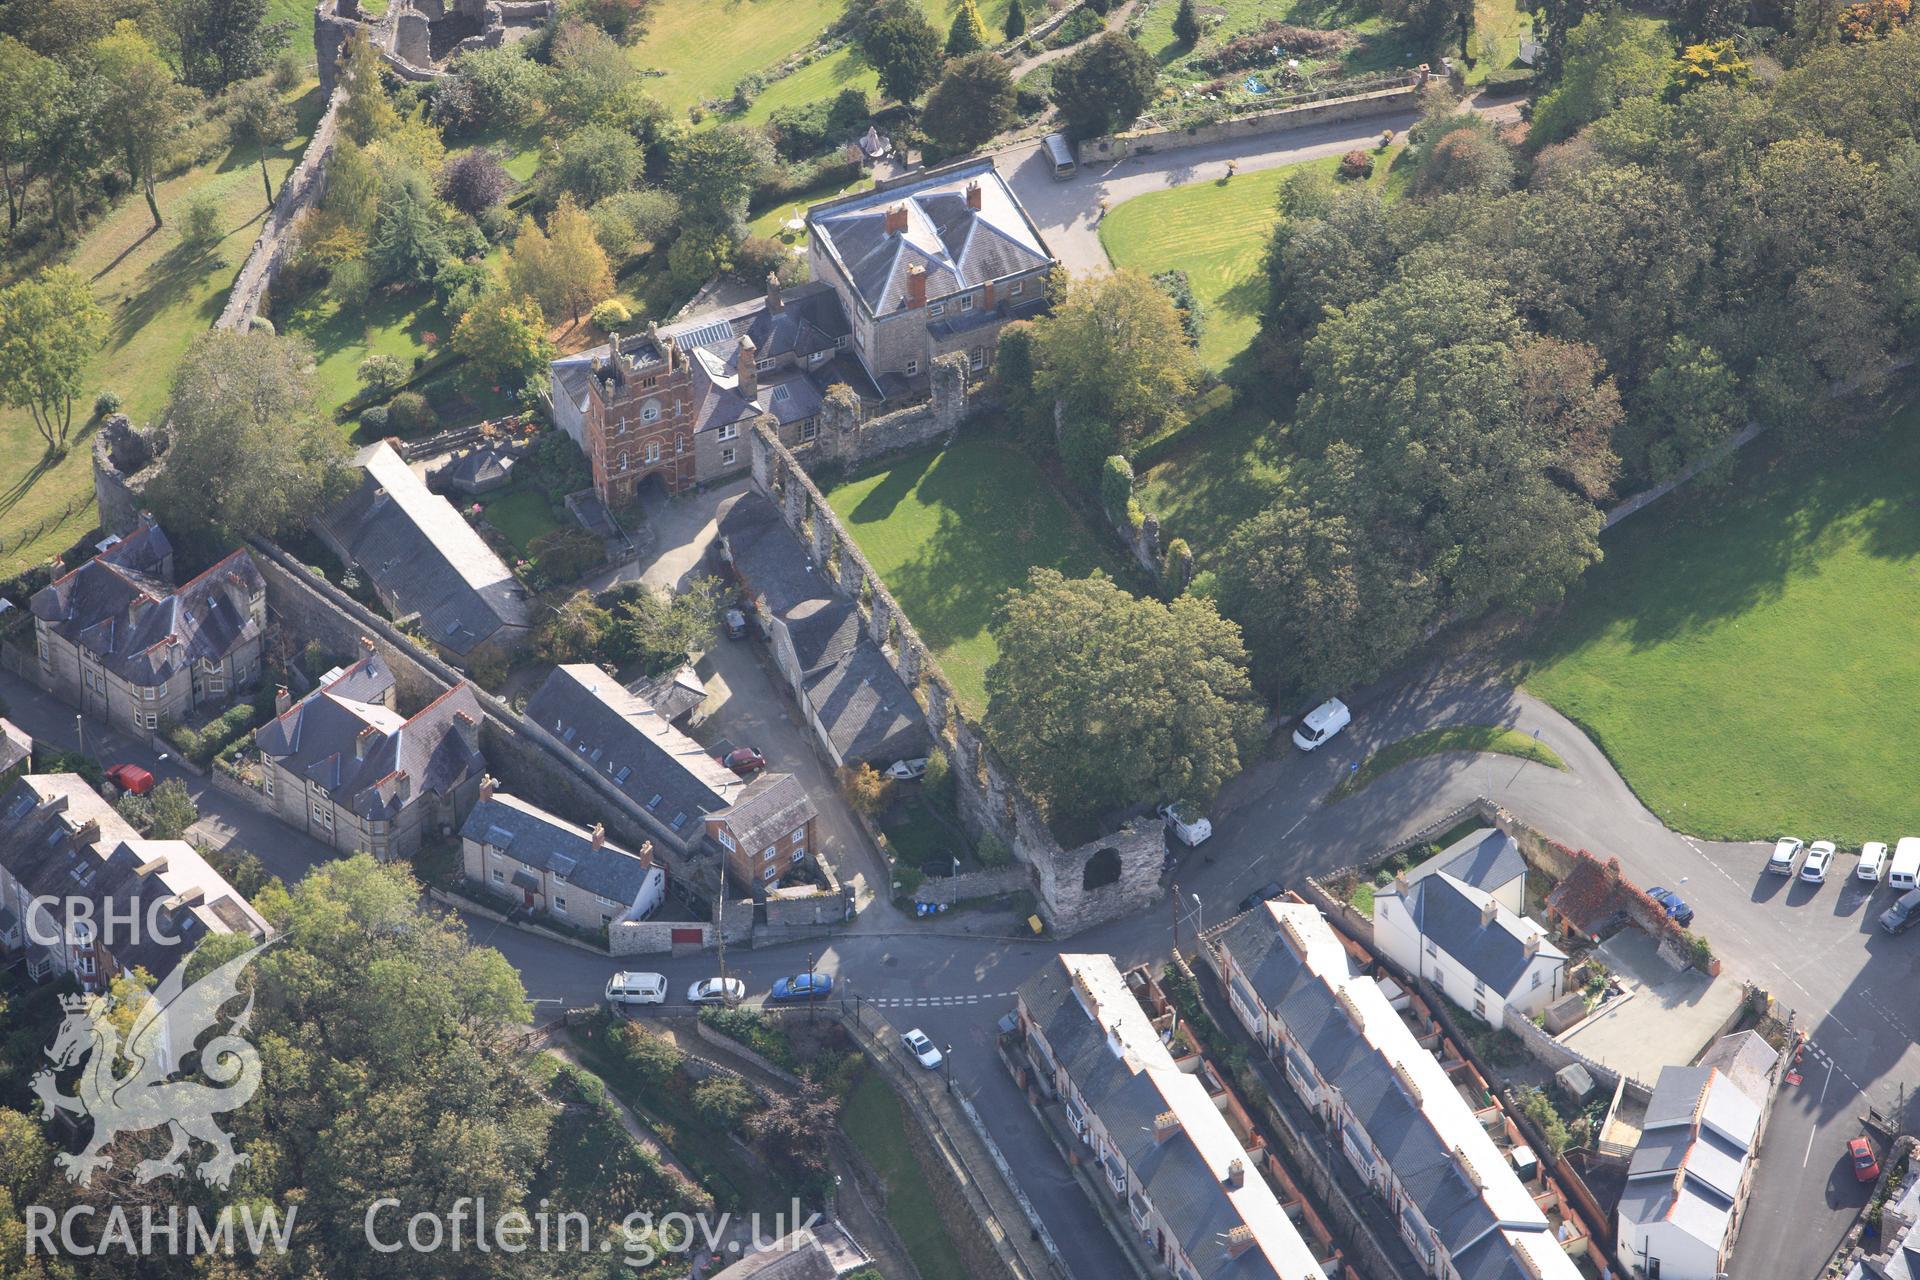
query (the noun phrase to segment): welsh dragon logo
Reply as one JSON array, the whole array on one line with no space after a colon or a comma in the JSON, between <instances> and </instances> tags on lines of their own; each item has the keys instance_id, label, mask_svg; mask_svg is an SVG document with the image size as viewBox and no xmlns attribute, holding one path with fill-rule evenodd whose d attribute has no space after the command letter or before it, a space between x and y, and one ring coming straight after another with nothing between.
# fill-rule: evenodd
<instances>
[{"instance_id":1,"label":"welsh dragon logo","mask_svg":"<svg viewBox=\"0 0 1920 1280\"><path fill-rule=\"evenodd\" d=\"M65 1018L47 1055L55 1066L38 1072L31 1083L48 1121L60 1110L93 1120L92 1136L84 1150L55 1157L71 1182L89 1186L94 1169L114 1163L106 1149L117 1136L163 1127L171 1129L171 1147L163 1158L140 1160L134 1173L140 1183L185 1172L182 1160L194 1138L212 1146L216 1153L197 1167L198 1176L209 1185L226 1188L235 1169L251 1160L214 1121L216 1115L238 1109L255 1095L262 1075L258 1052L243 1036L254 1005L251 990L239 1015L199 1050L200 1073L216 1083L214 1087L192 1079L173 1079L179 1061L192 1051L199 1037L219 1020L222 1007L237 997L240 974L270 942L257 945L183 989L186 964L179 964L156 991L145 995L123 1042L109 1001L85 996L64 997ZM72 1066L90 1053L73 1096L58 1092L54 1071Z\"/></svg>"}]
</instances>

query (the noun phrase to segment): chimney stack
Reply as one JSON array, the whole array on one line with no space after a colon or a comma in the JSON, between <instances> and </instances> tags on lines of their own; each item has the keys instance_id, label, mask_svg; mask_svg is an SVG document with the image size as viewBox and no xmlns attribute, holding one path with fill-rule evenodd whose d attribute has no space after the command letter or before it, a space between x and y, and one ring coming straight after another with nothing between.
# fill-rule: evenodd
<instances>
[{"instance_id":1,"label":"chimney stack","mask_svg":"<svg viewBox=\"0 0 1920 1280\"><path fill-rule=\"evenodd\" d=\"M373 654L375 650L375 643L372 637L364 634L360 637L359 643L364 655L369 656Z\"/></svg>"},{"instance_id":2,"label":"chimney stack","mask_svg":"<svg viewBox=\"0 0 1920 1280\"><path fill-rule=\"evenodd\" d=\"M644 877L652 868L654 861L654 848L651 841L645 841L642 845L638 855L641 865L641 873Z\"/></svg>"},{"instance_id":3,"label":"chimney stack","mask_svg":"<svg viewBox=\"0 0 1920 1280\"><path fill-rule=\"evenodd\" d=\"M285 715L291 709L292 703L290 692L285 685L276 686L275 695L275 711L276 717Z\"/></svg>"},{"instance_id":4,"label":"chimney stack","mask_svg":"<svg viewBox=\"0 0 1920 1280\"><path fill-rule=\"evenodd\" d=\"M1536 929L1528 934L1524 946L1525 955L1530 959L1539 955L1542 943L1542 934Z\"/></svg>"},{"instance_id":5,"label":"chimney stack","mask_svg":"<svg viewBox=\"0 0 1920 1280\"><path fill-rule=\"evenodd\" d=\"M1228 1164L1224 1179L1224 1185L1231 1189L1237 1189L1243 1186L1245 1171L1244 1161L1238 1157L1234 1157Z\"/></svg>"},{"instance_id":6,"label":"chimney stack","mask_svg":"<svg viewBox=\"0 0 1920 1280\"><path fill-rule=\"evenodd\" d=\"M1156 1145L1164 1143L1182 1128L1177 1113L1169 1109L1155 1116L1153 1124L1153 1134Z\"/></svg>"},{"instance_id":7,"label":"chimney stack","mask_svg":"<svg viewBox=\"0 0 1920 1280\"><path fill-rule=\"evenodd\" d=\"M776 273L770 271L766 278L766 303L768 311L777 313L783 311L784 303L780 284Z\"/></svg>"},{"instance_id":8,"label":"chimney stack","mask_svg":"<svg viewBox=\"0 0 1920 1280\"><path fill-rule=\"evenodd\" d=\"M1226 1235L1226 1247L1229 1257L1238 1258L1255 1245L1256 1237L1251 1227L1241 1224L1232 1228Z\"/></svg>"},{"instance_id":9,"label":"chimney stack","mask_svg":"<svg viewBox=\"0 0 1920 1280\"><path fill-rule=\"evenodd\" d=\"M909 222L909 216L905 204L895 204L885 211L884 233L890 235L904 233L907 229Z\"/></svg>"},{"instance_id":10,"label":"chimney stack","mask_svg":"<svg viewBox=\"0 0 1920 1280\"><path fill-rule=\"evenodd\" d=\"M736 365L738 394L743 398L752 402L757 396L757 349L749 334L740 337Z\"/></svg>"},{"instance_id":11,"label":"chimney stack","mask_svg":"<svg viewBox=\"0 0 1920 1280\"><path fill-rule=\"evenodd\" d=\"M976 180L968 183L965 192L967 206L972 210L979 211L982 207L982 195L980 183Z\"/></svg>"},{"instance_id":12,"label":"chimney stack","mask_svg":"<svg viewBox=\"0 0 1920 1280\"><path fill-rule=\"evenodd\" d=\"M1481 924L1483 928L1491 926L1496 918L1497 914L1497 903L1490 895L1481 907Z\"/></svg>"},{"instance_id":13,"label":"chimney stack","mask_svg":"<svg viewBox=\"0 0 1920 1280\"><path fill-rule=\"evenodd\" d=\"M376 727L370 726L362 729L355 739L355 759L364 761L370 740L380 732Z\"/></svg>"},{"instance_id":14,"label":"chimney stack","mask_svg":"<svg viewBox=\"0 0 1920 1280\"><path fill-rule=\"evenodd\" d=\"M925 307L927 300L927 286L926 271L923 265L915 263L908 266L906 281L906 306L911 309Z\"/></svg>"},{"instance_id":15,"label":"chimney stack","mask_svg":"<svg viewBox=\"0 0 1920 1280\"><path fill-rule=\"evenodd\" d=\"M497 787L496 779L490 774L484 774L481 780L477 798L483 802L489 800L495 795Z\"/></svg>"},{"instance_id":16,"label":"chimney stack","mask_svg":"<svg viewBox=\"0 0 1920 1280\"><path fill-rule=\"evenodd\" d=\"M605 846L605 831L604 824L596 822L591 830L590 837L591 847L597 851Z\"/></svg>"}]
</instances>

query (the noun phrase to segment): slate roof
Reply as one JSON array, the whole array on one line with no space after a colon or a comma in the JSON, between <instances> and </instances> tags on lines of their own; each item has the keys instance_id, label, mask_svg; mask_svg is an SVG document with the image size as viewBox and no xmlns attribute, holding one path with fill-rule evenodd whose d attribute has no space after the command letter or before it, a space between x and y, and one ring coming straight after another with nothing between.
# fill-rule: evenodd
<instances>
[{"instance_id":1,"label":"slate roof","mask_svg":"<svg viewBox=\"0 0 1920 1280\"><path fill-rule=\"evenodd\" d=\"M1565 954L1545 940L1544 932L1535 922L1514 915L1495 903L1492 919L1488 922L1483 909L1493 901L1489 894L1463 884L1442 871L1413 882L1407 890L1405 907L1423 935L1502 996L1512 993L1538 954L1565 961ZM1528 938L1540 937L1536 952L1528 953Z\"/></svg>"},{"instance_id":2,"label":"slate roof","mask_svg":"<svg viewBox=\"0 0 1920 1280\"><path fill-rule=\"evenodd\" d=\"M728 809L746 785L639 697L626 691L611 676L589 664L569 664L556 667L526 705L524 714L621 789L678 836L696 844L703 836L702 816Z\"/></svg>"},{"instance_id":3,"label":"slate roof","mask_svg":"<svg viewBox=\"0 0 1920 1280\"><path fill-rule=\"evenodd\" d=\"M926 272L926 297L931 301L987 283L1047 267L1053 259L1033 222L990 160L977 160L926 172L918 180L823 203L808 211L809 232L871 314L880 316L905 306L909 267L917 265ZM904 231L887 232L888 210L904 207L907 223ZM979 187L980 209L969 208L967 190L974 183Z\"/></svg>"},{"instance_id":4,"label":"slate roof","mask_svg":"<svg viewBox=\"0 0 1920 1280\"><path fill-rule=\"evenodd\" d=\"M1201 1280L1296 1280L1324 1276L1312 1253L1197 1078L1180 1071L1108 955L1061 954L1020 988L1020 1001L1071 1082L1134 1173L1129 1194L1141 1193L1162 1217ZM1238 1227L1254 1232L1253 1246L1233 1257L1225 1240ZM1176 1132L1156 1141L1156 1118L1169 1111L1179 1119ZM1226 1186L1225 1175L1232 1159L1243 1161L1244 1180L1238 1188Z\"/></svg>"},{"instance_id":5,"label":"slate roof","mask_svg":"<svg viewBox=\"0 0 1920 1280\"><path fill-rule=\"evenodd\" d=\"M863 639L843 656L805 679L804 692L813 713L843 760L885 763L926 754L931 742L923 717L909 689L884 654Z\"/></svg>"},{"instance_id":6,"label":"slate roof","mask_svg":"<svg viewBox=\"0 0 1920 1280\"><path fill-rule=\"evenodd\" d=\"M762 772L741 792L732 808L725 815L726 824L743 850L756 851L772 844L777 838L800 827L818 815L802 783L791 775Z\"/></svg>"},{"instance_id":7,"label":"slate roof","mask_svg":"<svg viewBox=\"0 0 1920 1280\"><path fill-rule=\"evenodd\" d=\"M386 704L395 686L395 680L390 670L375 650L368 649L360 660L339 670L321 684L328 693L336 697L364 703Z\"/></svg>"},{"instance_id":8,"label":"slate roof","mask_svg":"<svg viewBox=\"0 0 1920 1280\"><path fill-rule=\"evenodd\" d=\"M1554 1240L1545 1217L1432 1054L1420 1045L1371 977L1353 974L1350 959L1317 911L1308 905L1275 901L1240 916L1218 931L1217 942L1246 978L1261 1006L1277 1015L1291 1043L1321 1079L1337 1089L1376 1150L1406 1190L1463 1280L1571 1280L1578 1272Z\"/></svg>"},{"instance_id":9,"label":"slate roof","mask_svg":"<svg viewBox=\"0 0 1920 1280\"><path fill-rule=\"evenodd\" d=\"M429 474L431 482L442 488L450 488L466 493L482 493L509 483L513 469L519 465L522 450L501 441L470 449L448 460Z\"/></svg>"},{"instance_id":10,"label":"slate roof","mask_svg":"<svg viewBox=\"0 0 1920 1280\"><path fill-rule=\"evenodd\" d=\"M825 1248L815 1240L811 1232L803 1228L768 1247L747 1255L724 1269L711 1275L708 1280L835 1280L836 1266Z\"/></svg>"},{"instance_id":11,"label":"slate roof","mask_svg":"<svg viewBox=\"0 0 1920 1280\"><path fill-rule=\"evenodd\" d=\"M1527 868L1524 859L1512 837L1494 828L1483 828L1459 840L1408 874L1411 881L1440 871L1466 885L1493 894L1516 878L1524 878Z\"/></svg>"},{"instance_id":12,"label":"slate roof","mask_svg":"<svg viewBox=\"0 0 1920 1280\"><path fill-rule=\"evenodd\" d=\"M156 686L194 662L224 660L241 641L256 639L261 632L250 603L265 592L264 581L247 551L235 551L178 589L156 575L172 552L159 528L147 525L35 593L31 611L55 633L96 656L103 667L135 686Z\"/></svg>"},{"instance_id":13,"label":"slate roof","mask_svg":"<svg viewBox=\"0 0 1920 1280\"><path fill-rule=\"evenodd\" d=\"M1887 1205L1883 1214L1886 1250L1880 1255L1859 1255L1844 1280L1920 1280L1920 1184L1910 1180L1902 1189L1897 1198Z\"/></svg>"},{"instance_id":14,"label":"slate roof","mask_svg":"<svg viewBox=\"0 0 1920 1280\"><path fill-rule=\"evenodd\" d=\"M144 968L158 981L165 978L207 934L237 932L265 938L271 927L188 842L146 840L77 774L45 774L20 777L0 797L0 863L31 897L84 897L94 904L93 920L104 921L109 904L116 921L134 914L143 923L131 931L122 926L101 939L121 969ZM58 932L61 920L45 916L35 929L44 936ZM155 937L146 927L150 909L172 940Z\"/></svg>"},{"instance_id":15,"label":"slate roof","mask_svg":"<svg viewBox=\"0 0 1920 1280\"><path fill-rule=\"evenodd\" d=\"M425 794L446 795L485 772L485 762L475 744L482 711L472 686L463 680L409 719L380 704L355 700L336 691L337 681L310 694L258 730L255 743L264 756L294 774L319 785L340 806L366 820L390 821Z\"/></svg>"},{"instance_id":16,"label":"slate roof","mask_svg":"<svg viewBox=\"0 0 1920 1280\"><path fill-rule=\"evenodd\" d=\"M7 719L0 717L0 774L4 774L29 758L35 748L31 736Z\"/></svg>"},{"instance_id":17,"label":"slate roof","mask_svg":"<svg viewBox=\"0 0 1920 1280\"><path fill-rule=\"evenodd\" d=\"M512 795L498 792L477 802L462 828L461 837L497 847L521 864L551 873L569 884L599 897L629 905L635 903L650 881L664 882L665 871L652 865L650 848L644 858L606 841L595 847L593 833Z\"/></svg>"},{"instance_id":18,"label":"slate roof","mask_svg":"<svg viewBox=\"0 0 1920 1280\"><path fill-rule=\"evenodd\" d=\"M1749 1097L1758 1100L1763 1099L1770 1087L1769 1077L1779 1055L1758 1032L1748 1030L1723 1037L1704 1054L1697 1065L1715 1068L1725 1075Z\"/></svg>"},{"instance_id":19,"label":"slate roof","mask_svg":"<svg viewBox=\"0 0 1920 1280\"><path fill-rule=\"evenodd\" d=\"M1663 1067L1648 1104L1641 1137L1630 1160L1627 1184L1617 1209L1622 1222L1643 1224L1666 1219L1717 1251L1725 1239L1747 1163L1758 1135L1763 1100L1748 1095L1732 1078L1714 1066Z\"/></svg>"},{"instance_id":20,"label":"slate roof","mask_svg":"<svg viewBox=\"0 0 1920 1280\"><path fill-rule=\"evenodd\" d=\"M931 741L917 703L884 654L864 634L858 609L825 572L812 566L808 551L786 526L773 502L757 492L741 495L721 515L718 528L738 579L786 631L802 676L800 692L843 760L884 762L925 754Z\"/></svg>"},{"instance_id":21,"label":"slate roof","mask_svg":"<svg viewBox=\"0 0 1920 1280\"><path fill-rule=\"evenodd\" d=\"M418 614L429 638L455 654L465 655L503 629L524 630L532 623L528 592L445 497L433 493L387 441L362 448L353 461L364 473L360 486L321 521L349 558L368 573L381 594L404 613Z\"/></svg>"},{"instance_id":22,"label":"slate roof","mask_svg":"<svg viewBox=\"0 0 1920 1280\"><path fill-rule=\"evenodd\" d=\"M675 722L695 711L704 702L707 694L705 685L692 664L685 664L672 672L636 682L631 690L669 722Z\"/></svg>"}]
</instances>

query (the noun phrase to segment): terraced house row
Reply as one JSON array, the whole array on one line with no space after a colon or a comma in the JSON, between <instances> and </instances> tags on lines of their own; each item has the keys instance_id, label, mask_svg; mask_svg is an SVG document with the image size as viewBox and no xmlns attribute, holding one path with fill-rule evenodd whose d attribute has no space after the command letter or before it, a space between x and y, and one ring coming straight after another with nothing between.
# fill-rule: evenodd
<instances>
[{"instance_id":1,"label":"terraced house row","mask_svg":"<svg viewBox=\"0 0 1920 1280\"><path fill-rule=\"evenodd\" d=\"M1390 1209L1405 1244L1435 1280L1575 1280L1581 1273L1568 1253L1585 1251L1587 1237L1531 1154L1519 1147L1503 1152L1490 1127L1507 1136L1504 1112L1470 1104L1460 1085L1406 1023L1389 995L1373 977L1358 973L1344 944L1312 905L1272 900L1214 931L1209 956L1238 1018L1282 1067L1286 1083L1334 1134L1341 1155Z\"/></svg>"}]
</instances>

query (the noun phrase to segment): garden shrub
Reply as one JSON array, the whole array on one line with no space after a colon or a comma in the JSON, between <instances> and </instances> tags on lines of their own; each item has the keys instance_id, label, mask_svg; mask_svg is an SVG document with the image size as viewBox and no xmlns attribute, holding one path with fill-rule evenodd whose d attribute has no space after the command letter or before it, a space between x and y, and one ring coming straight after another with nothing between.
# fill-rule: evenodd
<instances>
[{"instance_id":1,"label":"garden shrub","mask_svg":"<svg viewBox=\"0 0 1920 1280\"><path fill-rule=\"evenodd\" d=\"M1364 150L1352 150L1343 156L1339 171L1343 178L1358 180L1371 177L1374 169L1374 159Z\"/></svg>"},{"instance_id":2,"label":"garden shrub","mask_svg":"<svg viewBox=\"0 0 1920 1280\"><path fill-rule=\"evenodd\" d=\"M616 327L628 324L632 319L632 313L626 305L617 299L609 298L595 305L590 314L590 322L603 333L612 333Z\"/></svg>"},{"instance_id":3,"label":"garden shrub","mask_svg":"<svg viewBox=\"0 0 1920 1280\"><path fill-rule=\"evenodd\" d=\"M1188 273L1181 269L1173 269L1154 274L1152 280L1173 302L1180 316L1183 331L1190 345L1197 347L1204 330L1203 308L1193 291Z\"/></svg>"},{"instance_id":4,"label":"garden shrub","mask_svg":"<svg viewBox=\"0 0 1920 1280\"><path fill-rule=\"evenodd\" d=\"M711 1029L746 1046L784 1070L797 1071L800 1065L793 1047L782 1030L756 1010L736 1008L706 1007L699 1014L700 1021Z\"/></svg>"},{"instance_id":5,"label":"garden shrub","mask_svg":"<svg viewBox=\"0 0 1920 1280\"><path fill-rule=\"evenodd\" d=\"M118 394L110 390L100 392L96 397L94 404L94 412L97 417L103 418L116 412L121 408L122 400Z\"/></svg>"},{"instance_id":6,"label":"garden shrub","mask_svg":"<svg viewBox=\"0 0 1920 1280\"><path fill-rule=\"evenodd\" d=\"M990 832L982 835L977 843L975 852L977 860L985 867L995 869L1002 868L1010 865L1013 859L1013 853L1008 845L996 835Z\"/></svg>"},{"instance_id":7,"label":"garden shrub","mask_svg":"<svg viewBox=\"0 0 1920 1280\"><path fill-rule=\"evenodd\" d=\"M1047 43L1054 48L1062 48L1086 39L1101 32L1105 25L1101 18L1091 7L1092 0L1088 0L1088 4L1074 11L1061 23L1047 39Z\"/></svg>"},{"instance_id":8,"label":"garden shrub","mask_svg":"<svg viewBox=\"0 0 1920 1280\"><path fill-rule=\"evenodd\" d=\"M370 438L384 438L388 432L390 416L388 406L380 404L371 406L361 412L360 421L363 434Z\"/></svg>"},{"instance_id":9,"label":"garden shrub","mask_svg":"<svg viewBox=\"0 0 1920 1280\"><path fill-rule=\"evenodd\" d=\"M424 434L433 431L438 425L438 417L424 395L414 391L403 391L393 396L388 406L388 429L403 435Z\"/></svg>"}]
</instances>

